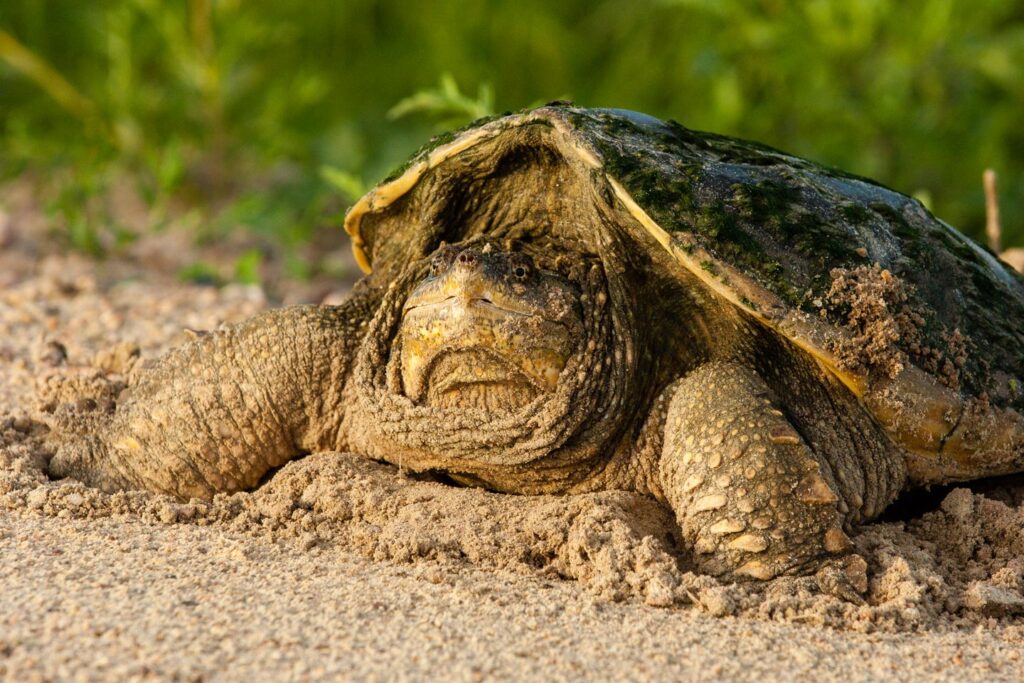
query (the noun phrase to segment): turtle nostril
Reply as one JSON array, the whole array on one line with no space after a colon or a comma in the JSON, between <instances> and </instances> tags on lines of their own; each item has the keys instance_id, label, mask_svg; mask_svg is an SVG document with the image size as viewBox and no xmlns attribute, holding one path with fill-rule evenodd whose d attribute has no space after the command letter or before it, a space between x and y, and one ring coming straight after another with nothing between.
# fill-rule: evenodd
<instances>
[{"instance_id":1,"label":"turtle nostril","mask_svg":"<svg viewBox=\"0 0 1024 683\"><path fill-rule=\"evenodd\" d=\"M475 257L472 253L463 252L458 255L458 261L463 264L469 265L475 262Z\"/></svg>"}]
</instances>

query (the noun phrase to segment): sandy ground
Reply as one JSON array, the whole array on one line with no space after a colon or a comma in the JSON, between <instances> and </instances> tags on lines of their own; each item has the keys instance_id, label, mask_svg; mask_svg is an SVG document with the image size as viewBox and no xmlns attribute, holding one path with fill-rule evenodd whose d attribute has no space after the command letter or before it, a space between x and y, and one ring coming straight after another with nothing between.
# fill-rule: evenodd
<instances>
[{"instance_id":1,"label":"sandy ground","mask_svg":"<svg viewBox=\"0 0 1024 683\"><path fill-rule=\"evenodd\" d=\"M1017 479L932 492L904 501L886 521L863 528L852 540L868 563L869 587L861 602L835 596L828 575L731 586L694 574L672 540L678 532L665 512L645 499L616 491L573 497L516 497L453 487L343 453L318 453L283 467L258 491L184 503L144 493L102 494L70 481L47 480L47 400L68 385L112 392L129 380L118 372L136 344L145 360L184 340L183 328L204 329L245 318L269 304L259 288L185 286L142 262L95 262L50 254L8 222L0 255L0 676L8 680L54 680L479 679L886 680L1024 680L1024 485Z\"/></svg>"},{"instance_id":2,"label":"sandy ground","mask_svg":"<svg viewBox=\"0 0 1024 683\"><path fill-rule=\"evenodd\" d=\"M9 513L0 519L1 576L4 588L0 619L0 668L10 680L97 678L101 679L267 680L332 678L478 680L492 678L547 680L868 680L1021 680L1021 645L985 630L942 633L869 635L738 618L716 618L687 609L655 609L636 604L598 602L574 584L470 569L438 572L422 567L366 560L340 548L308 554L292 544L259 543L247 535L194 526L161 526L130 519L87 521Z\"/></svg>"}]
</instances>

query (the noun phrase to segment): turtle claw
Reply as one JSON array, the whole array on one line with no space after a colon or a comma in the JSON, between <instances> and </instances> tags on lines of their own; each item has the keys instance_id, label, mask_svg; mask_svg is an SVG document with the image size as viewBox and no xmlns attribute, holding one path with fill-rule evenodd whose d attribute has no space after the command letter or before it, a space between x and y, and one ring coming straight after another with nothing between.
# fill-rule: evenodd
<instances>
[{"instance_id":1,"label":"turtle claw","mask_svg":"<svg viewBox=\"0 0 1024 683\"><path fill-rule=\"evenodd\" d=\"M819 589L824 593L857 605L866 605L864 596L868 590L867 562L861 555L851 554L838 558L832 558L824 562L816 574L816 578Z\"/></svg>"}]
</instances>

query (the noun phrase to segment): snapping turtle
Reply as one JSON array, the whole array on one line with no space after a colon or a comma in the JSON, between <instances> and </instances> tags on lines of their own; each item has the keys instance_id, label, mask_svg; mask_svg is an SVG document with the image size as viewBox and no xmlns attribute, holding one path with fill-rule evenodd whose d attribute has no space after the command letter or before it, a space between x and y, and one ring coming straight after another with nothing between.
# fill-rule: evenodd
<instances>
[{"instance_id":1,"label":"snapping turtle","mask_svg":"<svg viewBox=\"0 0 1024 683\"><path fill-rule=\"evenodd\" d=\"M317 450L350 451L416 471L441 471L457 482L521 494L582 492L612 488L641 491L671 506L699 570L722 576L758 578L810 571L850 552L849 527L879 515L905 487L1024 471L1024 281L996 258L929 214L918 202L874 183L750 142L697 132L643 114L555 104L482 122L433 142L351 208L344 223L365 276L344 305L286 307L198 337L146 368L113 408L86 421L88 427L60 434L49 471L107 489L140 488L199 498L255 487L270 469Z\"/></svg>"}]
</instances>

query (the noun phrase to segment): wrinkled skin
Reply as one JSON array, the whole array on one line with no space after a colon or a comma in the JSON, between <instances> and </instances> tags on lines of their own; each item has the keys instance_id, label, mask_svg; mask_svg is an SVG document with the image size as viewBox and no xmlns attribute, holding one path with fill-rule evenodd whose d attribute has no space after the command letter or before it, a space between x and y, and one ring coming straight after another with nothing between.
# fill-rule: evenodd
<instances>
[{"instance_id":1,"label":"wrinkled skin","mask_svg":"<svg viewBox=\"0 0 1024 683\"><path fill-rule=\"evenodd\" d=\"M61 442L49 468L55 476L72 476L104 489L147 488L186 498L254 487L270 469L305 452L324 449L353 450L420 470L443 469L458 481L525 493L620 488L645 492L672 506L703 570L716 574L764 579L787 571L808 570L851 549L843 525L877 513L899 488L878 485L849 457L863 447L817 452L792 425L778 396L756 372L735 361L707 363L661 389L648 415L601 411L602 406L568 398L584 378L612 384L611 364L592 357L607 329L587 322L586 303L607 302L602 276L596 295L575 276L538 267L528 254L502 251L488 244L444 246L430 258L427 272L386 294L369 322L379 293L359 287L350 302L339 307L296 307L267 312L241 325L207 334L159 360L122 399L113 414L94 418L88 432ZM788 372L827 396L835 388L807 367L790 367ZM509 422L514 428L472 429L463 440L438 436L457 433L464 416L491 427ZM393 310L392 335L360 335L383 320ZM860 436L877 436L876 451L891 451L865 418ZM573 431L553 429L566 421L576 425ZM899 477L898 458L888 463ZM535 418L548 413L547 425Z\"/></svg>"}]
</instances>

